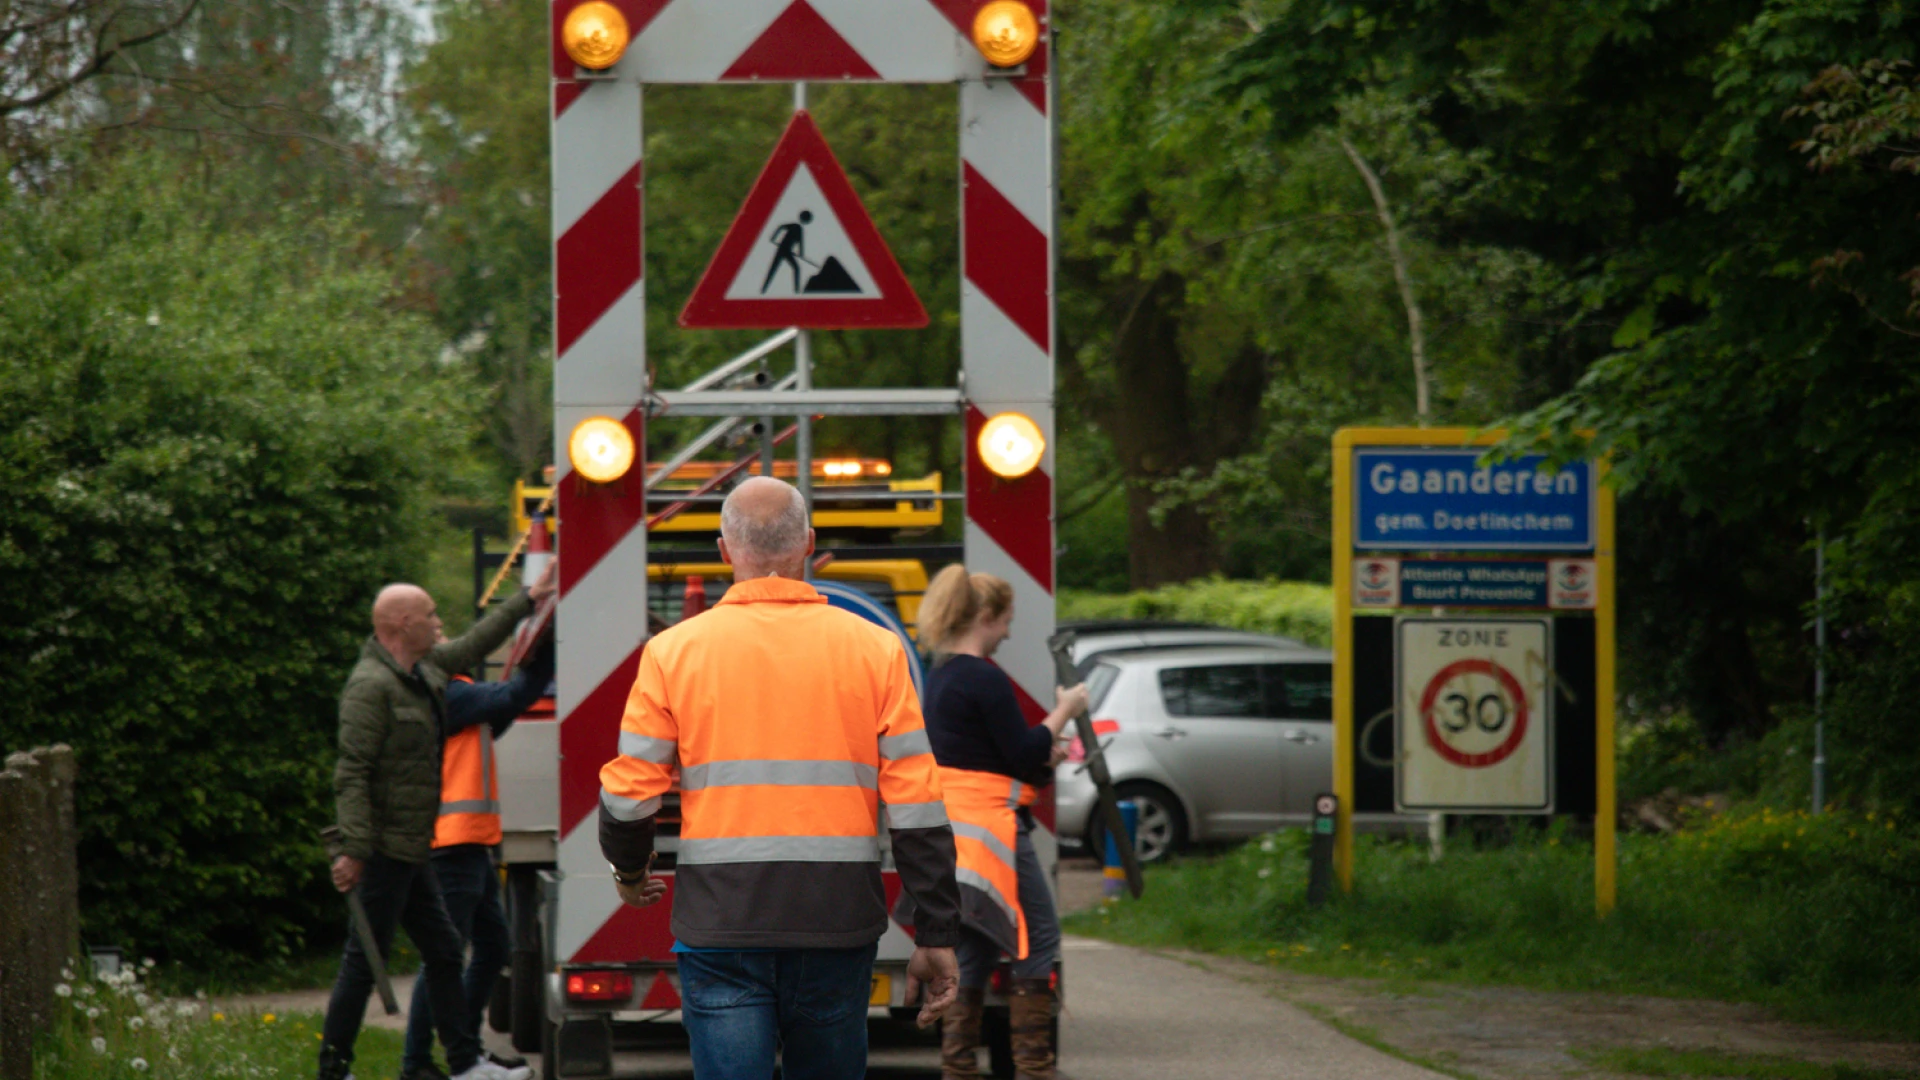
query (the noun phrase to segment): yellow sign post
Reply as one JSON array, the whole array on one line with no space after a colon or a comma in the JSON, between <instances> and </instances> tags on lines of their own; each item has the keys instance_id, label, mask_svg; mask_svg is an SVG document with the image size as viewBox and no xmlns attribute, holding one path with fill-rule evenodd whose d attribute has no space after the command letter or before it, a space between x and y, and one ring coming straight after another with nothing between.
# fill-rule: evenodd
<instances>
[{"instance_id":1,"label":"yellow sign post","mask_svg":"<svg viewBox=\"0 0 1920 1080\"><path fill-rule=\"evenodd\" d=\"M1334 848L1335 875L1344 893L1354 888L1353 815L1358 804L1355 766L1360 732L1356 726L1355 562L1374 556L1360 590L1371 609L1565 608L1591 611L1593 632L1594 812L1596 911L1604 917L1616 904L1615 791L1615 509L1604 460L1580 465L1571 475L1548 473L1534 457L1522 463L1481 467L1473 461L1483 449L1504 440L1506 432L1455 428L1348 428L1335 434L1333 483L1334 699L1334 794L1339 797ZM1471 564L1428 559L1436 552L1528 557L1558 555L1574 558L1526 565L1524 586L1474 589L1473 576L1521 563L1487 561ZM1450 586L1417 584L1446 579L1450 573L1463 584ZM1402 575L1402 562L1430 572ZM1581 579L1590 558L1591 582Z\"/></svg>"}]
</instances>

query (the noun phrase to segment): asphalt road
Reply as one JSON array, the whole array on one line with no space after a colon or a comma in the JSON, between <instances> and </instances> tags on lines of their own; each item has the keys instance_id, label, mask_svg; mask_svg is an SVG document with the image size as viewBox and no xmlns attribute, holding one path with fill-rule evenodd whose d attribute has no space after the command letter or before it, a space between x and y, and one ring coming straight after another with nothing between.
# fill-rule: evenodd
<instances>
[{"instance_id":1,"label":"asphalt road","mask_svg":"<svg viewBox=\"0 0 1920 1080\"><path fill-rule=\"evenodd\" d=\"M1070 990L1062 1020L1061 1076L1066 1080L1188 1080L1197 1076L1239 1080L1443 1080L1440 1074L1413 1066L1352 1040L1304 1012L1251 985L1162 956L1082 938L1068 938L1064 951ZM654 1080L693 1080L683 1034L675 1025L656 1025L651 1031L626 1033L616 1039L617 1076ZM929 1036L903 1035L889 1025L875 1025L869 1075L872 1080L938 1080L938 1046ZM488 1030L489 1041L505 1039Z\"/></svg>"}]
</instances>

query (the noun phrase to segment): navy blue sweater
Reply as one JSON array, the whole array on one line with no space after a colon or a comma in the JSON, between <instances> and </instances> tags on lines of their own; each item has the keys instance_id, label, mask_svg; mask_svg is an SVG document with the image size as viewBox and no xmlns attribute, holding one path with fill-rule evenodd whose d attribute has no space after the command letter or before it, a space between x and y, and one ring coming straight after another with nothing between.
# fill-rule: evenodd
<instances>
[{"instance_id":1,"label":"navy blue sweater","mask_svg":"<svg viewBox=\"0 0 1920 1080\"><path fill-rule=\"evenodd\" d=\"M1019 704L1011 679L989 660L965 654L953 654L944 659L927 678L923 703L924 719L936 760L942 766L1001 774L1041 787L1052 782L1053 774L1047 764L1052 748L1052 734L1042 725L1029 726Z\"/></svg>"}]
</instances>

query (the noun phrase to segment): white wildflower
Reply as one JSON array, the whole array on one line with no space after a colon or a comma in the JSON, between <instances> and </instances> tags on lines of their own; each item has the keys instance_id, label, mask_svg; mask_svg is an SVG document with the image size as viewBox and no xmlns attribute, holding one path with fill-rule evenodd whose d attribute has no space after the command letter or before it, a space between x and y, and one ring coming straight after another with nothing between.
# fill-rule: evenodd
<instances>
[{"instance_id":1,"label":"white wildflower","mask_svg":"<svg viewBox=\"0 0 1920 1080\"><path fill-rule=\"evenodd\" d=\"M150 1005L152 1000L145 992L137 992L134 996L135 1001L138 1006L144 1009Z\"/></svg>"},{"instance_id":2,"label":"white wildflower","mask_svg":"<svg viewBox=\"0 0 1920 1080\"><path fill-rule=\"evenodd\" d=\"M1271 867L1264 867L1259 869L1257 876L1262 879L1268 878L1272 873L1273 871Z\"/></svg>"},{"instance_id":3,"label":"white wildflower","mask_svg":"<svg viewBox=\"0 0 1920 1080\"><path fill-rule=\"evenodd\" d=\"M148 1068L148 1062L143 1058L139 1057L135 1057L130 1060L129 1065L137 1072L145 1072Z\"/></svg>"},{"instance_id":4,"label":"white wildflower","mask_svg":"<svg viewBox=\"0 0 1920 1080\"><path fill-rule=\"evenodd\" d=\"M143 959L141 966L144 970L150 970L156 966L156 960L150 956Z\"/></svg>"},{"instance_id":5,"label":"white wildflower","mask_svg":"<svg viewBox=\"0 0 1920 1080\"><path fill-rule=\"evenodd\" d=\"M203 989L199 989L195 991L195 996L196 1000L203 1001L207 1000L207 992Z\"/></svg>"},{"instance_id":6,"label":"white wildflower","mask_svg":"<svg viewBox=\"0 0 1920 1080\"><path fill-rule=\"evenodd\" d=\"M100 1009L95 1006L89 1006L86 1010L86 1014L89 1019L97 1018L100 1014Z\"/></svg>"},{"instance_id":7,"label":"white wildflower","mask_svg":"<svg viewBox=\"0 0 1920 1080\"><path fill-rule=\"evenodd\" d=\"M73 993L72 987L68 984L63 982L58 984L54 987L54 991L57 996L64 998L71 997Z\"/></svg>"},{"instance_id":8,"label":"white wildflower","mask_svg":"<svg viewBox=\"0 0 1920 1080\"><path fill-rule=\"evenodd\" d=\"M146 318L147 325L151 327L156 327L160 325L161 320L158 312L150 312Z\"/></svg>"},{"instance_id":9,"label":"white wildflower","mask_svg":"<svg viewBox=\"0 0 1920 1080\"><path fill-rule=\"evenodd\" d=\"M168 1048L168 1054L169 1060L177 1062L181 1059L178 1045L170 1045Z\"/></svg>"},{"instance_id":10,"label":"white wildflower","mask_svg":"<svg viewBox=\"0 0 1920 1080\"><path fill-rule=\"evenodd\" d=\"M1274 842L1270 837L1261 841L1260 850L1264 853L1271 853L1276 850Z\"/></svg>"},{"instance_id":11,"label":"white wildflower","mask_svg":"<svg viewBox=\"0 0 1920 1080\"><path fill-rule=\"evenodd\" d=\"M103 1054L107 1052L107 1043L104 1037L96 1036L91 1039L91 1047L98 1053Z\"/></svg>"},{"instance_id":12,"label":"white wildflower","mask_svg":"<svg viewBox=\"0 0 1920 1080\"><path fill-rule=\"evenodd\" d=\"M195 1015L198 1011L198 1005L188 1002L182 1002L175 1005L175 1011L178 1016L183 1017L189 1017Z\"/></svg>"},{"instance_id":13,"label":"white wildflower","mask_svg":"<svg viewBox=\"0 0 1920 1080\"><path fill-rule=\"evenodd\" d=\"M140 1016L133 1016L128 1019L127 1025L130 1030L138 1031L147 1025L144 1018Z\"/></svg>"}]
</instances>

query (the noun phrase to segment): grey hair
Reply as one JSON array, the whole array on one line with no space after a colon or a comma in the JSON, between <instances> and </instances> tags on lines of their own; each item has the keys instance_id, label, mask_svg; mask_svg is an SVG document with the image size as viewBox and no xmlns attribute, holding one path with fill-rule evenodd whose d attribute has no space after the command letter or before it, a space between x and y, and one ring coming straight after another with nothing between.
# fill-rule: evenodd
<instances>
[{"instance_id":1,"label":"grey hair","mask_svg":"<svg viewBox=\"0 0 1920 1080\"><path fill-rule=\"evenodd\" d=\"M798 489L781 481L771 481L786 489L787 505L775 514L763 517L751 514L739 505L739 496L745 484L728 495L721 508L721 534L731 548L739 555L755 561L774 560L803 554L807 543L809 524L805 501Z\"/></svg>"}]
</instances>

